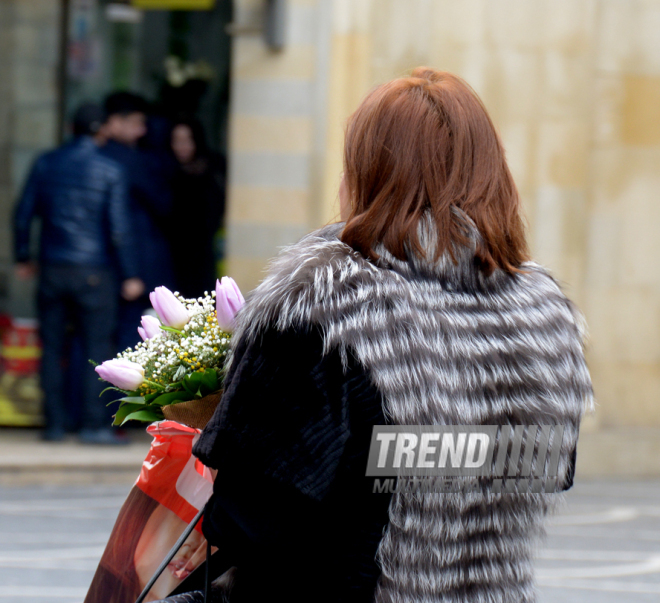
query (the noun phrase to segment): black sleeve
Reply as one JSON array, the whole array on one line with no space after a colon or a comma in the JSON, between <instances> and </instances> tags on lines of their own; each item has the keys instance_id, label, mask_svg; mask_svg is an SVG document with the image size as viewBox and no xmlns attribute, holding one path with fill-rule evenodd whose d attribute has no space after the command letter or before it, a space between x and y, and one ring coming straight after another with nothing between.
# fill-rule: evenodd
<instances>
[{"instance_id":1,"label":"black sleeve","mask_svg":"<svg viewBox=\"0 0 660 603\"><path fill-rule=\"evenodd\" d=\"M352 354L345 372L337 350L322 354L323 340L320 330L278 332L269 329L249 347L238 341L221 404L192 451L208 466L218 469L213 496L202 527L207 539L220 548L213 571L216 575L235 565L239 569L231 600L242 601L269 600L274 592L285 592L288 602L370 601L380 572L374 557L387 520L390 495L372 493L371 482L364 474L373 424L384 424L381 396Z\"/></svg>"},{"instance_id":2,"label":"black sleeve","mask_svg":"<svg viewBox=\"0 0 660 603\"><path fill-rule=\"evenodd\" d=\"M19 201L14 210L13 218L14 234L14 258L16 262L25 262L30 260L30 233L32 220L38 210L40 184L43 160L40 157L34 164L28 177Z\"/></svg>"},{"instance_id":3,"label":"black sleeve","mask_svg":"<svg viewBox=\"0 0 660 603\"><path fill-rule=\"evenodd\" d=\"M124 169L118 169L109 180L108 203L108 214L111 238L118 260L121 280L138 276L138 260L135 255L134 234L132 228L130 214L128 181Z\"/></svg>"},{"instance_id":4,"label":"black sleeve","mask_svg":"<svg viewBox=\"0 0 660 603\"><path fill-rule=\"evenodd\" d=\"M228 523L234 523L253 546L271 549L285 540L307 539L310 530L318 531L323 511L323 502L332 488L349 433L347 412L341 390L341 369L338 357L322 355L322 336L318 330L279 332L273 329L265 332L250 346L239 346L225 383L225 390L220 406L194 448L194 454L205 464L217 470L211 511L205 519L204 530L211 543L221 545Z\"/></svg>"}]
</instances>

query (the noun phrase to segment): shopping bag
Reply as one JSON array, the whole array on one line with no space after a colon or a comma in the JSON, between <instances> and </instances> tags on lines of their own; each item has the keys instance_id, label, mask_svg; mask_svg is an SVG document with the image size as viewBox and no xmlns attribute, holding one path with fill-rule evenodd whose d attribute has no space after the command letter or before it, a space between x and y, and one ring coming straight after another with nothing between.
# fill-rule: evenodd
<instances>
[{"instance_id":1,"label":"shopping bag","mask_svg":"<svg viewBox=\"0 0 660 603\"><path fill-rule=\"evenodd\" d=\"M138 478L121 509L88 592L85 603L134 603L160 564L188 525L203 507L212 494L213 478L212 472L192 455L192 447L200 431L176 422L167 420L149 425L146 431L154 437L150 449L144 461ZM151 589L144 601L155 601L166 597L206 559L206 540L201 533L201 519Z\"/></svg>"}]
</instances>

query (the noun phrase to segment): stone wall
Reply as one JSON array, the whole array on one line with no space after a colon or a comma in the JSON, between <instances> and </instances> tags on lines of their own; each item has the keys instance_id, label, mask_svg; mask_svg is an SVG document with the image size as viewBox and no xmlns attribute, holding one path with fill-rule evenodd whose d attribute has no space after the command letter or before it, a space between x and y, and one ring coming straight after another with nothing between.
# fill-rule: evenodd
<instances>
[{"instance_id":1,"label":"stone wall","mask_svg":"<svg viewBox=\"0 0 660 603\"><path fill-rule=\"evenodd\" d=\"M337 188L342 169L341 156L345 120L372 86L409 72L413 67L424 64L462 75L481 96L501 133L524 204L534 257L552 270L585 313L591 332L588 357L595 384L598 410L585 424L585 431L629 427L660 428L660 274L655 263L660 251L660 205L657 201L660 171L660 0L291 0L289 18L289 42L283 54L268 53L259 37L235 39L232 117L229 270L245 289L258 284L267 258L281 245L338 216ZM239 18L262 3L253 0L237 0Z\"/></svg>"},{"instance_id":2,"label":"stone wall","mask_svg":"<svg viewBox=\"0 0 660 603\"><path fill-rule=\"evenodd\" d=\"M341 166L344 120L373 85L404 74L420 64L448 70L463 76L482 97L502 136L510 164L524 203L534 258L551 268L586 314L591 334L589 356L599 409L585 427L660 426L660 274L655 263L660 251L660 205L657 201L660 171L660 0L432 0L335 0L327 123L328 128L322 205L327 219L336 212L336 189Z\"/></svg>"},{"instance_id":3,"label":"stone wall","mask_svg":"<svg viewBox=\"0 0 660 603\"><path fill-rule=\"evenodd\" d=\"M230 120L228 214L228 270L244 290L254 287L263 276L263 269L268 259L277 253L278 247L294 242L319 223L318 200L320 157L324 151L323 138L328 45L330 32L327 3L310 0L291 0L286 11L287 39L285 49L277 53L268 49L260 33L237 34L233 45ZM237 30L259 27L263 24L263 3L259 0L238 0L235 4L234 22Z\"/></svg>"},{"instance_id":4,"label":"stone wall","mask_svg":"<svg viewBox=\"0 0 660 603\"><path fill-rule=\"evenodd\" d=\"M0 113L0 309L21 317L34 314L32 289L33 283L20 283L13 278L11 245L11 216L13 207L33 160L39 153L52 147L57 143L58 103L57 77L59 58L60 2L53 0L3 0L0 4Z\"/></svg>"}]
</instances>

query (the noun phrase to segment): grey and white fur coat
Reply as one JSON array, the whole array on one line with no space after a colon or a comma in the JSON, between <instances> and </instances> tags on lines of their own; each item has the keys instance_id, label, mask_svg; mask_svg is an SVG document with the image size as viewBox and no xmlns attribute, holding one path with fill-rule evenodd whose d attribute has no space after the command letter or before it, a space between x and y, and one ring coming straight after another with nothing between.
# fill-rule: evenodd
<instances>
[{"instance_id":1,"label":"grey and white fur coat","mask_svg":"<svg viewBox=\"0 0 660 603\"><path fill-rule=\"evenodd\" d=\"M350 351L364 367L383 396L386 416L396 425L445 425L564 424L565 430L559 463L559 481L564 484L572 479L571 456L575 449L581 417L593 405L591 383L583 352L584 324L579 313L545 269L532 261L521 266L525 272L512 276L500 270L485 278L473 260L479 233L473 224L470 231L471 247L456 248L456 265L446 252L437 263L432 261L436 242L432 220L421 220L418 233L428 256L423 260L411 254L408 263L397 259L381 245L375 248L381 259L373 263L338 239L344 223L327 225L286 248L271 262L269 272L239 313L234 339L253 338L270 324L280 330L312 324L322 327L325 351L338 348L344 361ZM479 491L468 493L395 493L390 503L388 525L379 546L378 559L382 572L374 598L379 603L470 603L535 601L532 556L546 516L563 494L510 494Z\"/></svg>"}]
</instances>

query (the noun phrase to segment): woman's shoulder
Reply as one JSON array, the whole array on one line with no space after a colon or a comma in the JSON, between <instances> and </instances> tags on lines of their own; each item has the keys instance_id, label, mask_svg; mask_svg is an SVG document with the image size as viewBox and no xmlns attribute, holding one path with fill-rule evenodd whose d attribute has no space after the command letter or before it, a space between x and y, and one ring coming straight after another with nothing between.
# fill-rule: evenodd
<instances>
[{"instance_id":1,"label":"woman's shoulder","mask_svg":"<svg viewBox=\"0 0 660 603\"><path fill-rule=\"evenodd\" d=\"M560 318L571 324L576 331L583 345L587 337L587 327L586 320L582 312L566 292L569 287L554 275L549 268L534 261L526 261L520 267L521 271L514 280L516 284L517 293L520 298L527 301L528 306L538 307L547 320L555 320Z\"/></svg>"},{"instance_id":2,"label":"woman's shoulder","mask_svg":"<svg viewBox=\"0 0 660 603\"><path fill-rule=\"evenodd\" d=\"M355 276L376 269L363 256L341 241L339 237L344 223L339 222L324 226L304 236L297 242L282 249L278 255L269 262L266 277L249 295L244 306L236 317L236 335L241 336L249 332L253 334L272 326L281 331L291 327L303 327L309 324L321 325L328 310L328 301L350 293Z\"/></svg>"}]
</instances>

